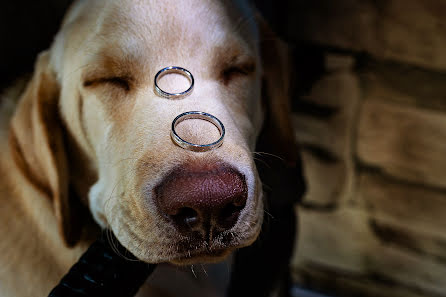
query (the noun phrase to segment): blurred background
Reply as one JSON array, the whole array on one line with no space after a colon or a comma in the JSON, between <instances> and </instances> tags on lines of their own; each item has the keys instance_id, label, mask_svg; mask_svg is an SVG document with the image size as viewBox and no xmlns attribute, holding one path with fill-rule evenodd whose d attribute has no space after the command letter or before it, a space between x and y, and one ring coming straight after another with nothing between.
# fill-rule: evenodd
<instances>
[{"instance_id":1,"label":"blurred background","mask_svg":"<svg viewBox=\"0 0 446 297\"><path fill-rule=\"evenodd\" d=\"M257 0L257 5L281 38L288 42L294 57L293 117L297 138L301 144L308 190L301 204L295 207L299 214L299 238L291 265L296 289L303 288L331 296L407 297L446 296L446 0L299 0L275 1ZM70 0L14 0L0 3L0 86L6 86L23 73L31 71L36 54L48 47Z\"/></svg>"}]
</instances>

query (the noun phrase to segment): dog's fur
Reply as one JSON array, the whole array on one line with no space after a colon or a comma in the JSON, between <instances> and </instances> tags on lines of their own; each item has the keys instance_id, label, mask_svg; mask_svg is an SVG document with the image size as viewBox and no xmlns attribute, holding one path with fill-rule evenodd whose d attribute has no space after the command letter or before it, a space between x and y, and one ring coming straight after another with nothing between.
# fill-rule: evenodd
<instances>
[{"instance_id":1,"label":"dog's fur","mask_svg":"<svg viewBox=\"0 0 446 297\"><path fill-rule=\"evenodd\" d=\"M248 4L239 1L195 0L80 0L71 8L51 48L38 57L33 75L20 95L13 92L3 95L0 128L0 175L0 295L4 297L21 296L45 296L85 249L100 229L94 226L111 229L121 243L141 260L152 263L168 262L181 265L200 262L219 262L232 251L255 241L261 229L263 214L262 187L254 162L255 147L266 111L269 119L265 132L274 150L291 164L297 160L297 152L288 115L288 70L286 49L273 35ZM182 166L225 163L242 173L247 182L248 194L247 203L236 223L228 232L209 241L189 242L157 212L152 193L161 180L174 169ZM191 110L201 110L215 115L224 123L227 131L223 147L204 153L191 152L175 146L169 135L171 122L178 114ZM183 66L194 74L196 83L193 93L184 99L170 100L158 97L153 91L153 77L158 70L169 65ZM180 133L193 142L208 142L216 137L205 121L190 120L179 127ZM180 90L186 86L181 77L166 77L164 87ZM90 213L95 223L91 223Z\"/></svg>"}]
</instances>

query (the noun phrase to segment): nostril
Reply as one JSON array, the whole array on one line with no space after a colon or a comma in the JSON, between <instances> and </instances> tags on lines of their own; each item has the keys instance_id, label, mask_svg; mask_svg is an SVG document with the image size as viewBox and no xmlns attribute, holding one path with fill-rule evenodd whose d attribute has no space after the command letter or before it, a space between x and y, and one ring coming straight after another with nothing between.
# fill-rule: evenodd
<instances>
[{"instance_id":1,"label":"nostril","mask_svg":"<svg viewBox=\"0 0 446 297\"><path fill-rule=\"evenodd\" d=\"M173 215L170 215L171 218L178 226L183 227L192 228L198 224L200 220L198 213L194 209L186 207L184 207L179 209L177 213Z\"/></svg>"},{"instance_id":2,"label":"nostril","mask_svg":"<svg viewBox=\"0 0 446 297\"><path fill-rule=\"evenodd\" d=\"M245 203L231 203L227 205L221 210L221 211L218 217L218 226L221 227L226 228L230 228L235 225L240 214L245 205Z\"/></svg>"},{"instance_id":3,"label":"nostril","mask_svg":"<svg viewBox=\"0 0 446 297\"><path fill-rule=\"evenodd\" d=\"M240 210L244 208L246 204L246 193L244 192L243 191L242 195L238 195L238 197L232 202L233 206L240 209Z\"/></svg>"}]
</instances>

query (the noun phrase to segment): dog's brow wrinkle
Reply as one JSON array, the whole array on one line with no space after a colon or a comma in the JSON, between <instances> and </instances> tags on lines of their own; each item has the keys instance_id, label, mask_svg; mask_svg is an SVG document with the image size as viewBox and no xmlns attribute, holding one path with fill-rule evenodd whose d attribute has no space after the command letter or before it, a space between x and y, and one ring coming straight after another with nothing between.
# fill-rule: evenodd
<instances>
[{"instance_id":1,"label":"dog's brow wrinkle","mask_svg":"<svg viewBox=\"0 0 446 297\"><path fill-rule=\"evenodd\" d=\"M136 82L137 78L143 76L144 72L144 57L137 53L134 53L129 49L124 46L116 45L111 45L104 49L95 50L97 52L90 54L89 62L87 63L82 75L85 80L91 80L105 78L124 78L129 82Z\"/></svg>"}]
</instances>

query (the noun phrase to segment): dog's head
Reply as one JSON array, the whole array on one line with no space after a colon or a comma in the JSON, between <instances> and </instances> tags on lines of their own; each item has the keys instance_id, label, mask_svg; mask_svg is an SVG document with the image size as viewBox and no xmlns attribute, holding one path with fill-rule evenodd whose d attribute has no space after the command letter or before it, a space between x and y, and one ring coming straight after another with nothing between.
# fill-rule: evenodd
<instances>
[{"instance_id":1,"label":"dog's head","mask_svg":"<svg viewBox=\"0 0 446 297\"><path fill-rule=\"evenodd\" d=\"M68 244L75 244L81 222L70 188L85 200L96 222L103 228L110 228L122 244L140 259L149 262L170 262L180 264L220 260L232 250L252 243L260 232L263 216L262 185L254 164L256 142L261 132L265 143L288 162L294 162L297 153L288 116L288 68L285 49L248 5L239 1L159 0L96 0L77 2L71 9L51 49L39 56L35 71L13 120L11 137L16 153L16 158L33 182L46 192L52 201L64 237ZM193 110L205 111L219 118L226 127L223 146L207 152L193 152L176 146L170 136L172 120L181 113ZM195 76L195 88L190 96L180 99L168 99L157 96L154 90L154 76L162 67L177 65L187 69ZM219 137L218 130L209 122L196 119L181 122L177 127L177 133L189 142L202 144L212 142ZM180 91L188 88L188 81L179 75L171 74L163 77L159 84L168 91Z\"/></svg>"}]
</instances>

